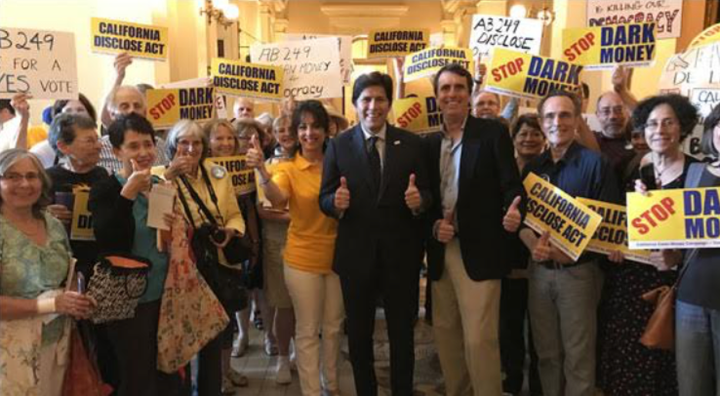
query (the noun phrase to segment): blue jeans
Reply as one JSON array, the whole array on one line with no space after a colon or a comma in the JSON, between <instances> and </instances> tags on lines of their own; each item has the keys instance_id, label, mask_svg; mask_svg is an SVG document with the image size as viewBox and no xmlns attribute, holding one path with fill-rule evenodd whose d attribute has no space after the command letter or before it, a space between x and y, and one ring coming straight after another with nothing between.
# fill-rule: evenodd
<instances>
[{"instance_id":1,"label":"blue jeans","mask_svg":"<svg viewBox=\"0 0 720 396\"><path fill-rule=\"evenodd\" d=\"M679 391L680 396L706 396L715 395L720 396L720 311L678 301L676 303L676 351Z\"/></svg>"},{"instance_id":2,"label":"blue jeans","mask_svg":"<svg viewBox=\"0 0 720 396\"><path fill-rule=\"evenodd\" d=\"M528 304L533 337L538 358L538 366L544 396L595 396L595 367L597 324L597 307L602 286L603 275L596 262L592 261L568 268L549 269L532 262L529 268L529 299Z\"/></svg>"}]
</instances>

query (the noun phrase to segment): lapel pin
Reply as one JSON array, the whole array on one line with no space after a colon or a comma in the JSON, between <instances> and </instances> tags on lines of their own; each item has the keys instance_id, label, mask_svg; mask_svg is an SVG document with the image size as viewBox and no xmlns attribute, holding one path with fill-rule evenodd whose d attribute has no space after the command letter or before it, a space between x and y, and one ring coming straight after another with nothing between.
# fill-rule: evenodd
<instances>
[{"instance_id":1,"label":"lapel pin","mask_svg":"<svg viewBox=\"0 0 720 396\"><path fill-rule=\"evenodd\" d=\"M395 140L393 144L396 145L396 146L401 144L401 141L399 140Z\"/></svg>"}]
</instances>

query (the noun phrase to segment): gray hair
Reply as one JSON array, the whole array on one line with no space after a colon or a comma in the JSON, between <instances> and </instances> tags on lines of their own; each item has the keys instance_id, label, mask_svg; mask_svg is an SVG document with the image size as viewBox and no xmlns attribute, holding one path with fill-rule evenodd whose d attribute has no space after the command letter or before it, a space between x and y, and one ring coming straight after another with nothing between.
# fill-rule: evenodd
<instances>
[{"instance_id":1,"label":"gray hair","mask_svg":"<svg viewBox=\"0 0 720 396\"><path fill-rule=\"evenodd\" d=\"M180 120L174 125L168 133L166 141L166 151L169 159L173 159L177 151L177 147L179 139L188 133L193 136L201 139L203 146L200 162L201 164L209 155L209 139L200 125L193 121L189 120Z\"/></svg>"},{"instance_id":2,"label":"gray hair","mask_svg":"<svg viewBox=\"0 0 720 396\"><path fill-rule=\"evenodd\" d=\"M108 97L109 99L107 104L107 108L111 115L115 113L118 109L117 106L118 106L116 98L117 94L120 90L130 90L136 92L140 97L144 107L147 108L146 98L142 91L136 86L130 85L123 85L121 86L114 87Z\"/></svg>"},{"instance_id":3,"label":"gray hair","mask_svg":"<svg viewBox=\"0 0 720 396\"><path fill-rule=\"evenodd\" d=\"M33 154L24 149L16 149L7 150L0 152L0 179L6 174L11 167L21 160L29 158L37 170L42 184L40 198L32 205L32 211L34 216L39 219L43 218L43 210L52 202L51 193L52 181L44 169L39 159ZM0 207L3 204L1 194L0 196Z\"/></svg>"}]
</instances>

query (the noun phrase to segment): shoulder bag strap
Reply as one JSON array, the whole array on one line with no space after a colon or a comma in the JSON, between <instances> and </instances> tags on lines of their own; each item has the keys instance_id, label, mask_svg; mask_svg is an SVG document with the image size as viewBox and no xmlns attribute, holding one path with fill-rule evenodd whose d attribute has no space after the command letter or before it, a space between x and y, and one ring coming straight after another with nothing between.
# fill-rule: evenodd
<instances>
[{"instance_id":1,"label":"shoulder bag strap","mask_svg":"<svg viewBox=\"0 0 720 396\"><path fill-rule=\"evenodd\" d=\"M211 200L216 208L221 220L223 227L225 224L224 219L220 210L217 197L211 182L207 174L207 170L201 164L200 168L202 176L208 190Z\"/></svg>"},{"instance_id":2,"label":"shoulder bag strap","mask_svg":"<svg viewBox=\"0 0 720 396\"><path fill-rule=\"evenodd\" d=\"M197 229L194 222L191 210L190 209L184 194L179 184L176 181L176 189L177 187L179 197L187 217L193 228L193 229Z\"/></svg>"},{"instance_id":3,"label":"shoulder bag strap","mask_svg":"<svg viewBox=\"0 0 720 396\"><path fill-rule=\"evenodd\" d=\"M701 177L706 165L705 163L691 163L689 166L684 185L685 188L699 188ZM683 264L674 287L677 288L691 261L696 257L699 252L699 248L695 248L686 253L683 260Z\"/></svg>"},{"instance_id":4,"label":"shoulder bag strap","mask_svg":"<svg viewBox=\"0 0 720 396\"><path fill-rule=\"evenodd\" d=\"M183 174L182 176L178 176L188 191L190 195L193 200L197 205L199 209L201 214L205 217L207 221L214 225L218 224L215 218L202 200ZM181 190L180 195L184 195Z\"/></svg>"}]
</instances>

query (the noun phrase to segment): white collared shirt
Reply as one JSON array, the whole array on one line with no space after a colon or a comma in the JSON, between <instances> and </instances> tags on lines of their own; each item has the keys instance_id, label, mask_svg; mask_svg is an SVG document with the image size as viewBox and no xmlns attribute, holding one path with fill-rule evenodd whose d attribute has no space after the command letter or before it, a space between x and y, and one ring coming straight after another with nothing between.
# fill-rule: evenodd
<instances>
[{"instance_id":1,"label":"white collared shirt","mask_svg":"<svg viewBox=\"0 0 720 396\"><path fill-rule=\"evenodd\" d=\"M364 139L365 147L368 148L368 140L373 136L377 136L378 138L375 144L375 146L378 151L380 159L381 165L381 172L384 168L384 160L385 154L386 138L387 124L384 124L382 128L379 132L375 133L370 132L365 128L363 124L360 124L364 135Z\"/></svg>"}]
</instances>

